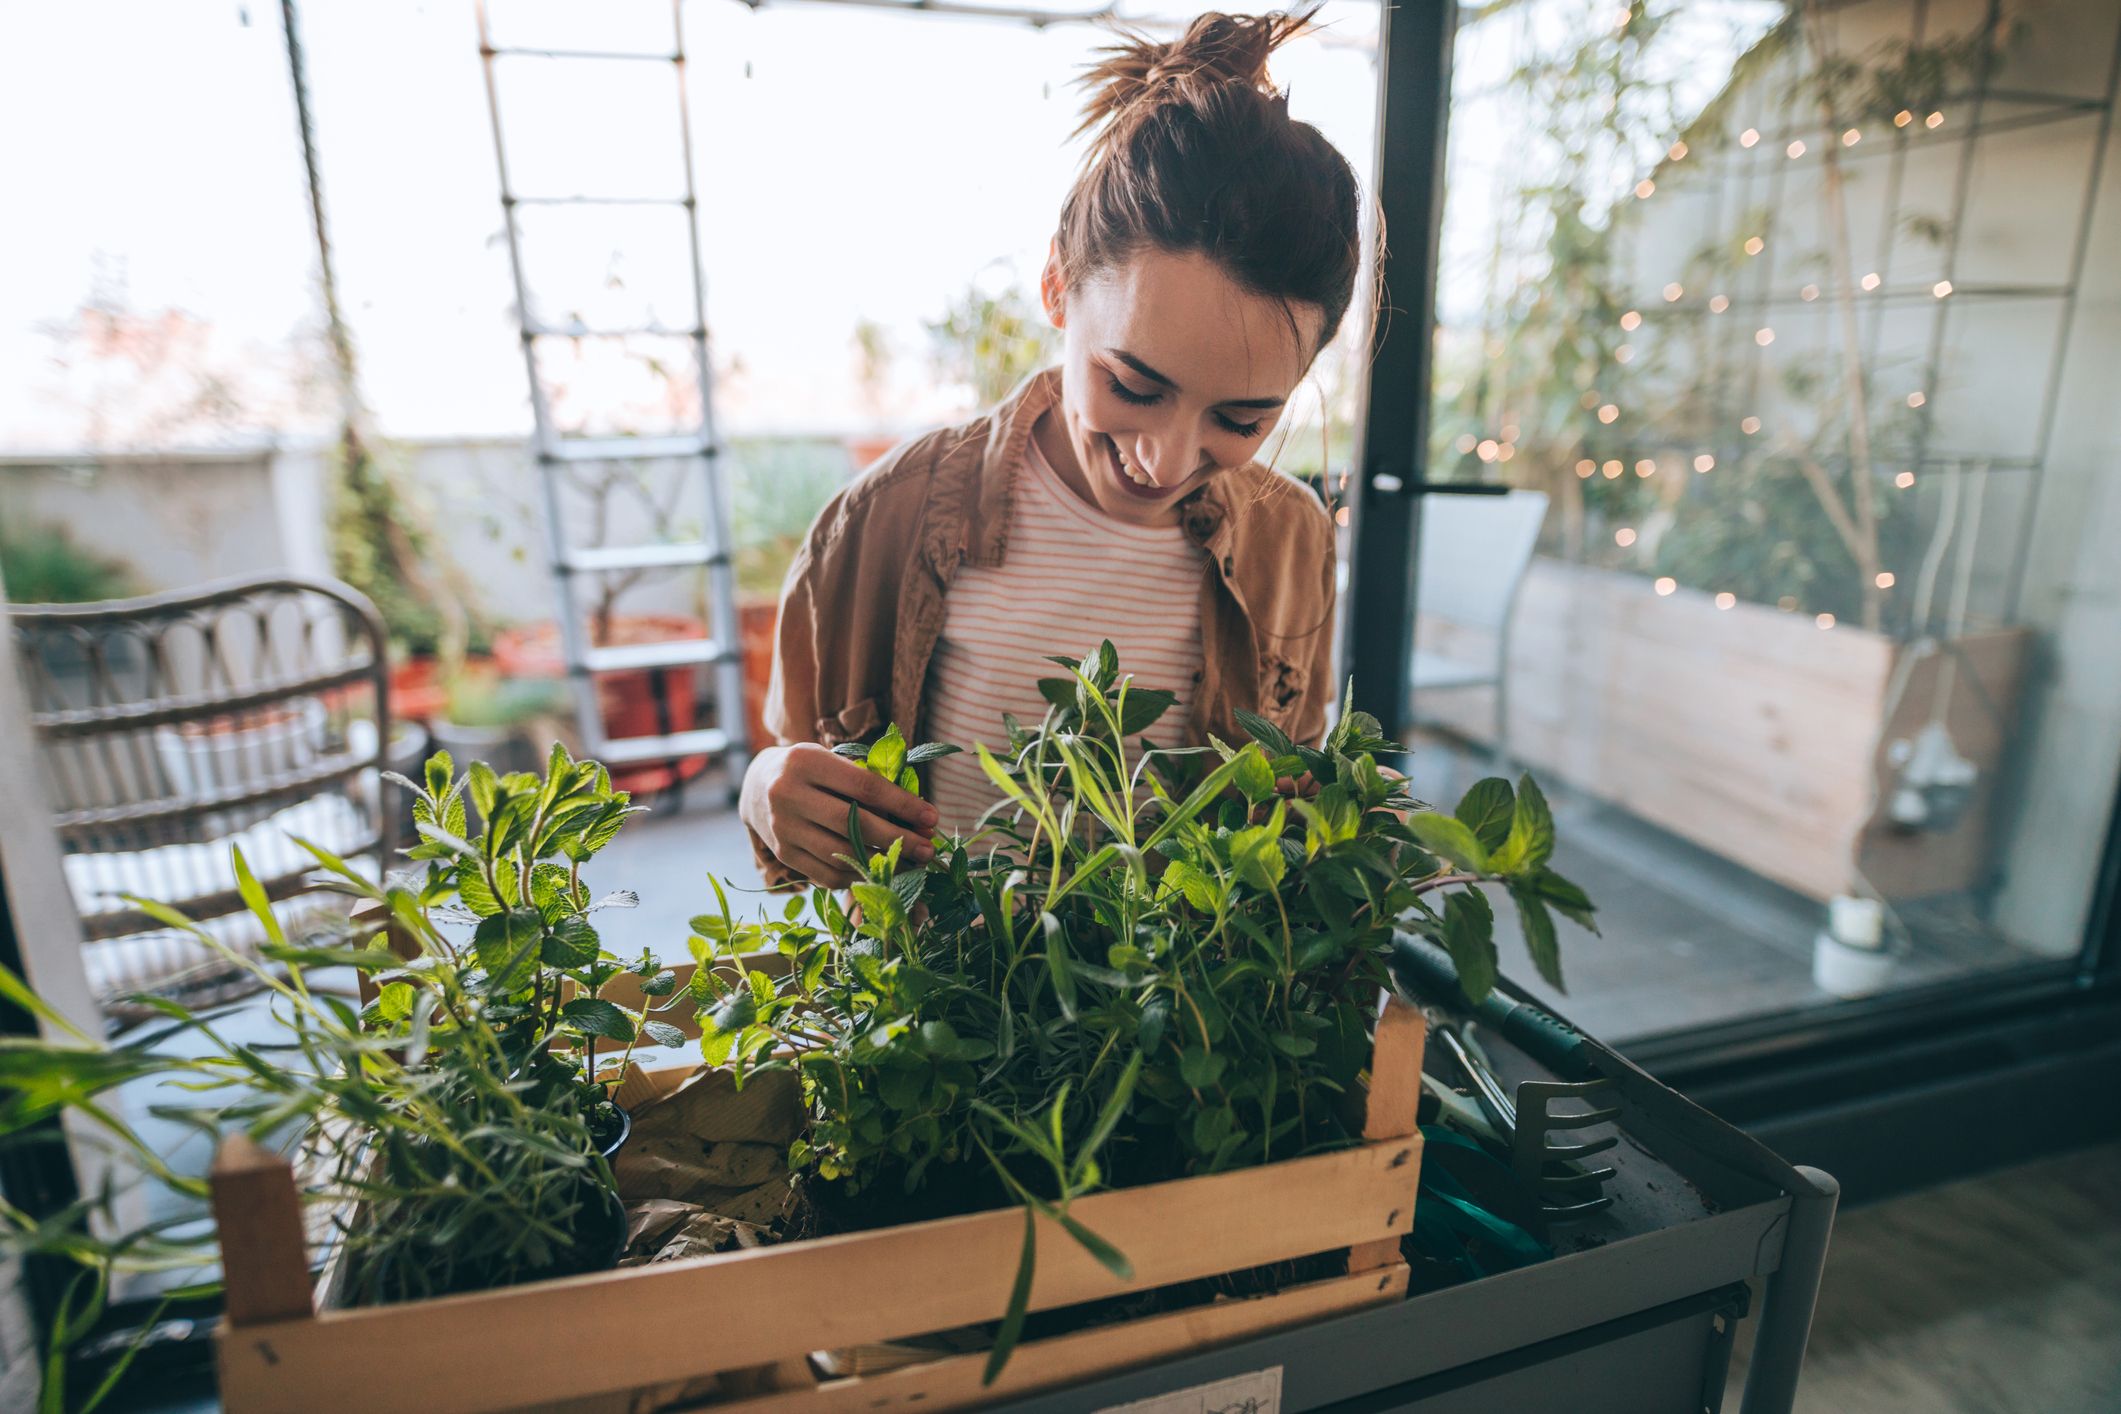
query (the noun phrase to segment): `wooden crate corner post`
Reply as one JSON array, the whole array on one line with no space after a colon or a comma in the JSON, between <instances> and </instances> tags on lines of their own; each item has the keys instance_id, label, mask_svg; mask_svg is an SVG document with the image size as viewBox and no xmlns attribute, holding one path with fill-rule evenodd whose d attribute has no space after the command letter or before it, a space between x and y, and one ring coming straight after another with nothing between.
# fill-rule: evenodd
<instances>
[{"instance_id":1,"label":"wooden crate corner post","mask_svg":"<svg viewBox=\"0 0 2121 1414\"><path fill-rule=\"evenodd\" d=\"M1407 1201L1412 1205L1419 1180L1419 1142L1417 1116L1426 1032L1425 1018L1418 1008L1387 990L1380 999L1365 1106L1363 1138L1371 1142L1400 1138L1409 1139ZM1408 1270L1401 1259L1400 1238L1393 1236L1349 1248L1348 1273L1380 1271L1380 1292L1405 1292Z\"/></svg>"},{"instance_id":2,"label":"wooden crate corner post","mask_svg":"<svg viewBox=\"0 0 2121 1414\"><path fill-rule=\"evenodd\" d=\"M314 1313L301 1201L289 1161L238 1132L223 1139L217 1148L210 1175L211 1200L221 1252L227 1324L234 1328L308 1317Z\"/></svg>"}]
</instances>

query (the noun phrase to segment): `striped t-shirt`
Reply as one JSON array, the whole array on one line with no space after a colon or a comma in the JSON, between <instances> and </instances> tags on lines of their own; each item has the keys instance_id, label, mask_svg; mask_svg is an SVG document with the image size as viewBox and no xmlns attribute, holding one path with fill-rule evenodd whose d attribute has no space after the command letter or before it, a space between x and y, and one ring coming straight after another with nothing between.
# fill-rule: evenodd
<instances>
[{"instance_id":1,"label":"striped t-shirt","mask_svg":"<svg viewBox=\"0 0 2121 1414\"><path fill-rule=\"evenodd\" d=\"M1208 560L1178 525L1147 527L1114 521L1071 491L1039 450L1035 438L1026 438L1024 460L1015 474L1006 549L998 567L961 566L944 600L945 617L924 685L922 737L961 746L964 753L941 758L930 768L929 793L941 816L940 832L970 832L975 820L1001 796L984 775L972 747L978 742L1005 756L1004 712L1030 727L1042 719L1048 706L1036 687L1038 679L1067 675L1049 656L1081 657L1107 638L1115 644L1121 669L1140 686L1170 690L1179 697L1150 734L1168 744L1181 736L1202 660L1198 612Z\"/></svg>"}]
</instances>

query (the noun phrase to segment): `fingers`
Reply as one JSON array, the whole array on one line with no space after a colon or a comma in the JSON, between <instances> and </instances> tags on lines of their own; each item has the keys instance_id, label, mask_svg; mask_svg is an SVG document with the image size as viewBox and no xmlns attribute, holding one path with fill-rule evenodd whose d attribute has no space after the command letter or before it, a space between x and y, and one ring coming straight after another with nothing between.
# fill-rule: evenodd
<instances>
[{"instance_id":1,"label":"fingers","mask_svg":"<svg viewBox=\"0 0 2121 1414\"><path fill-rule=\"evenodd\" d=\"M931 829L939 817L933 805L853 762L827 752L814 778L818 784L834 793L858 802L880 815L888 816L918 829Z\"/></svg>"},{"instance_id":2,"label":"fingers","mask_svg":"<svg viewBox=\"0 0 2121 1414\"><path fill-rule=\"evenodd\" d=\"M862 841L867 850L880 852L888 849L894 840L903 841L903 856L917 862L928 862L935 854L927 834L907 829L868 810L863 809L858 812Z\"/></svg>"}]
</instances>

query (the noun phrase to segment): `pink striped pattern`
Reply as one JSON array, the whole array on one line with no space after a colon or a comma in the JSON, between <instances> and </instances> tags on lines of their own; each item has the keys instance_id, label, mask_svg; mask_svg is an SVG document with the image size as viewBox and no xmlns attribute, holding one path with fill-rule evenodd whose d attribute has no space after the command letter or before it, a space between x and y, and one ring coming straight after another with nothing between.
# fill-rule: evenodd
<instances>
[{"instance_id":1,"label":"pink striped pattern","mask_svg":"<svg viewBox=\"0 0 2121 1414\"><path fill-rule=\"evenodd\" d=\"M922 737L966 748L930 766L929 788L945 832L964 832L1000 796L980 768L973 746L982 741L999 753L1007 738L1000 721L1006 711L1028 725L1043 718L1047 705L1034 686L1039 678L1064 675L1046 656L1083 653L1108 638L1139 685L1176 691L1180 698L1151 735L1175 741L1174 725L1184 722L1202 660L1198 610L1208 561L1179 527L1138 527L1112 521L1069 489L1030 439L1016 477L1004 561L999 567L961 566L945 600L945 619L924 686Z\"/></svg>"}]
</instances>

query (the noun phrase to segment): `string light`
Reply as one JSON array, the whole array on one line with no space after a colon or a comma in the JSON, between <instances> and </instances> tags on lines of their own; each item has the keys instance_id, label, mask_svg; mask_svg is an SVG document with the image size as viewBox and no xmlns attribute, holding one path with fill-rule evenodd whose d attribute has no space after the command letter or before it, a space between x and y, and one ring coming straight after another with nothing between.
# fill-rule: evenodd
<instances>
[{"instance_id":1,"label":"string light","mask_svg":"<svg viewBox=\"0 0 2121 1414\"><path fill-rule=\"evenodd\" d=\"M1713 455L1706 453L1701 453L1694 458L1693 463L1694 470L1698 473L1706 473L1714 468L1715 462Z\"/></svg>"},{"instance_id":2,"label":"string light","mask_svg":"<svg viewBox=\"0 0 2121 1414\"><path fill-rule=\"evenodd\" d=\"M1581 407L1587 411L1596 407L1602 399L1601 393L1594 389L1583 394L1579 401Z\"/></svg>"},{"instance_id":3,"label":"string light","mask_svg":"<svg viewBox=\"0 0 2121 1414\"><path fill-rule=\"evenodd\" d=\"M1941 280L1933 286L1933 295L1940 300L1953 293L1953 284L1948 280Z\"/></svg>"},{"instance_id":4,"label":"string light","mask_svg":"<svg viewBox=\"0 0 2121 1414\"><path fill-rule=\"evenodd\" d=\"M1893 118L1894 125L1899 128L1906 128L1913 120L1913 115L1909 110L1903 109L1896 113Z\"/></svg>"},{"instance_id":5,"label":"string light","mask_svg":"<svg viewBox=\"0 0 2121 1414\"><path fill-rule=\"evenodd\" d=\"M1815 624L1820 630L1827 630L1833 628L1836 622L1834 614L1822 612L1815 617Z\"/></svg>"},{"instance_id":6,"label":"string light","mask_svg":"<svg viewBox=\"0 0 2121 1414\"><path fill-rule=\"evenodd\" d=\"M1654 459L1642 459L1637 462L1634 469L1639 478L1647 478L1653 475L1657 469Z\"/></svg>"},{"instance_id":7,"label":"string light","mask_svg":"<svg viewBox=\"0 0 2121 1414\"><path fill-rule=\"evenodd\" d=\"M1899 489L1909 489L1915 485L1916 477L1912 471L1904 470L1896 475L1894 483Z\"/></svg>"},{"instance_id":8,"label":"string light","mask_svg":"<svg viewBox=\"0 0 2121 1414\"><path fill-rule=\"evenodd\" d=\"M1642 317L1638 311L1631 309L1622 315L1619 322L1621 327L1624 331L1632 332L1638 328L1642 321Z\"/></svg>"},{"instance_id":9,"label":"string light","mask_svg":"<svg viewBox=\"0 0 2121 1414\"><path fill-rule=\"evenodd\" d=\"M1668 150L1668 158L1676 162L1684 159L1688 154L1689 149L1685 141L1675 141Z\"/></svg>"},{"instance_id":10,"label":"string light","mask_svg":"<svg viewBox=\"0 0 2121 1414\"><path fill-rule=\"evenodd\" d=\"M1764 248L1764 239L1760 236L1756 235L1747 239L1744 244L1745 253L1750 256L1758 256Z\"/></svg>"},{"instance_id":11,"label":"string light","mask_svg":"<svg viewBox=\"0 0 2121 1414\"><path fill-rule=\"evenodd\" d=\"M1494 462L1497 458L1499 448L1497 442L1491 439L1479 441L1476 450L1479 459L1484 462Z\"/></svg>"},{"instance_id":12,"label":"string light","mask_svg":"<svg viewBox=\"0 0 2121 1414\"><path fill-rule=\"evenodd\" d=\"M1616 421L1619 415L1619 410L1616 405L1608 403L1601 406L1597 411L1598 420L1602 423L1609 425Z\"/></svg>"},{"instance_id":13,"label":"string light","mask_svg":"<svg viewBox=\"0 0 2121 1414\"><path fill-rule=\"evenodd\" d=\"M1623 473L1624 469L1622 464L1618 459L1606 461L1601 468L1603 476L1608 480L1618 479Z\"/></svg>"},{"instance_id":14,"label":"string light","mask_svg":"<svg viewBox=\"0 0 2121 1414\"><path fill-rule=\"evenodd\" d=\"M1677 587L1675 579L1667 576L1657 578L1654 584L1655 592L1661 596L1668 596L1674 593Z\"/></svg>"},{"instance_id":15,"label":"string light","mask_svg":"<svg viewBox=\"0 0 2121 1414\"><path fill-rule=\"evenodd\" d=\"M1655 193L1655 182L1648 178L1644 178L1634 187L1634 194L1639 199L1647 199Z\"/></svg>"},{"instance_id":16,"label":"string light","mask_svg":"<svg viewBox=\"0 0 2121 1414\"><path fill-rule=\"evenodd\" d=\"M1466 434L1457 439L1456 448L1462 454L1470 454L1474 452L1478 441L1472 434Z\"/></svg>"},{"instance_id":17,"label":"string light","mask_svg":"<svg viewBox=\"0 0 2121 1414\"><path fill-rule=\"evenodd\" d=\"M1617 545L1623 548L1632 547L1636 542L1637 536L1635 530L1624 527L1617 530L1614 537Z\"/></svg>"},{"instance_id":18,"label":"string light","mask_svg":"<svg viewBox=\"0 0 2121 1414\"><path fill-rule=\"evenodd\" d=\"M1756 331L1755 340L1757 345L1765 347L1773 343L1775 336L1772 328L1762 327Z\"/></svg>"},{"instance_id":19,"label":"string light","mask_svg":"<svg viewBox=\"0 0 2121 1414\"><path fill-rule=\"evenodd\" d=\"M1882 282L1881 276L1876 271L1868 273L1862 277L1861 286L1866 291L1875 291Z\"/></svg>"},{"instance_id":20,"label":"string light","mask_svg":"<svg viewBox=\"0 0 2121 1414\"><path fill-rule=\"evenodd\" d=\"M1933 130L1941 126L1944 121L1943 113L1934 111L1925 119L1925 126Z\"/></svg>"},{"instance_id":21,"label":"string light","mask_svg":"<svg viewBox=\"0 0 2121 1414\"><path fill-rule=\"evenodd\" d=\"M1739 142L1742 148L1750 149L1757 144L1760 139L1760 133L1755 128L1748 128L1740 135Z\"/></svg>"},{"instance_id":22,"label":"string light","mask_svg":"<svg viewBox=\"0 0 2121 1414\"><path fill-rule=\"evenodd\" d=\"M1806 284L1800 291L1800 298L1807 302L1815 301L1821 292L1817 284Z\"/></svg>"},{"instance_id":23,"label":"string light","mask_svg":"<svg viewBox=\"0 0 2121 1414\"><path fill-rule=\"evenodd\" d=\"M1896 581L1895 575L1888 571L1882 571L1875 576L1875 583L1879 589L1889 589L1893 587Z\"/></svg>"},{"instance_id":24,"label":"string light","mask_svg":"<svg viewBox=\"0 0 2121 1414\"><path fill-rule=\"evenodd\" d=\"M1631 362L1634 352L1630 344L1620 344L1614 351L1614 357L1617 362L1624 364Z\"/></svg>"},{"instance_id":25,"label":"string light","mask_svg":"<svg viewBox=\"0 0 2121 1414\"><path fill-rule=\"evenodd\" d=\"M1926 395L1921 391L1917 390L1908 394L1906 401L1909 408L1921 408L1926 402Z\"/></svg>"},{"instance_id":26,"label":"string light","mask_svg":"<svg viewBox=\"0 0 2121 1414\"><path fill-rule=\"evenodd\" d=\"M1506 441L1499 446L1497 460L1501 462L1506 463L1513 459L1516 452L1515 443Z\"/></svg>"},{"instance_id":27,"label":"string light","mask_svg":"<svg viewBox=\"0 0 2121 1414\"><path fill-rule=\"evenodd\" d=\"M1350 524L1350 508L1344 504L1335 511L1334 519L1338 526L1345 527Z\"/></svg>"},{"instance_id":28,"label":"string light","mask_svg":"<svg viewBox=\"0 0 2121 1414\"><path fill-rule=\"evenodd\" d=\"M1860 130L1852 128L1843 133L1841 139L1844 146L1852 147L1860 141Z\"/></svg>"},{"instance_id":29,"label":"string light","mask_svg":"<svg viewBox=\"0 0 2121 1414\"><path fill-rule=\"evenodd\" d=\"M1514 421L1505 423L1501 430L1501 441L1505 443L1512 443L1519 439L1520 433L1520 427Z\"/></svg>"},{"instance_id":30,"label":"string light","mask_svg":"<svg viewBox=\"0 0 2121 1414\"><path fill-rule=\"evenodd\" d=\"M1589 459L1583 459L1576 462L1575 471L1578 477L1582 479L1588 479L1594 475L1597 469L1595 462Z\"/></svg>"},{"instance_id":31,"label":"string light","mask_svg":"<svg viewBox=\"0 0 2121 1414\"><path fill-rule=\"evenodd\" d=\"M1714 600L1716 607L1720 610L1728 610L1735 606L1736 597L1733 593L1726 591L1717 593Z\"/></svg>"},{"instance_id":32,"label":"string light","mask_svg":"<svg viewBox=\"0 0 2121 1414\"><path fill-rule=\"evenodd\" d=\"M1664 299L1668 302L1676 302L1684 295L1684 289L1682 285L1676 282L1666 284L1662 291Z\"/></svg>"},{"instance_id":33,"label":"string light","mask_svg":"<svg viewBox=\"0 0 2121 1414\"><path fill-rule=\"evenodd\" d=\"M1724 296L1719 294L1712 297L1709 302L1709 309L1715 313L1722 313L1728 309L1730 301Z\"/></svg>"},{"instance_id":34,"label":"string light","mask_svg":"<svg viewBox=\"0 0 2121 1414\"><path fill-rule=\"evenodd\" d=\"M1799 138L1789 143L1786 149L1786 154L1789 158L1794 159L1802 157L1807 150L1806 144Z\"/></svg>"},{"instance_id":35,"label":"string light","mask_svg":"<svg viewBox=\"0 0 2121 1414\"><path fill-rule=\"evenodd\" d=\"M1748 416L1740 422L1741 431L1747 435L1757 434L1761 428L1761 420L1756 416Z\"/></svg>"}]
</instances>

